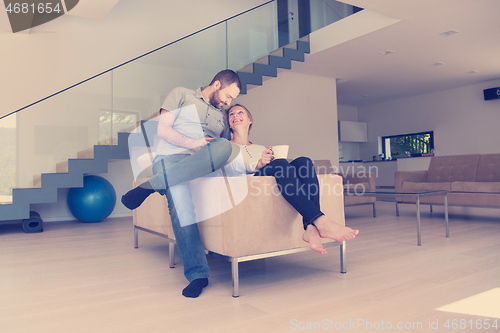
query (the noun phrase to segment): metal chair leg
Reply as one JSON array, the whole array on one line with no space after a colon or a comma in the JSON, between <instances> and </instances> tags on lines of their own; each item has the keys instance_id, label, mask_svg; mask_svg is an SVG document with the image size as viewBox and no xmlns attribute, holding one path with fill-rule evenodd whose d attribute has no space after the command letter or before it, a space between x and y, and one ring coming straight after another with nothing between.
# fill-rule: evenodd
<instances>
[{"instance_id":1,"label":"metal chair leg","mask_svg":"<svg viewBox=\"0 0 500 333\"><path fill-rule=\"evenodd\" d=\"M239 297L239 278L238 263L238 259L236 258L231 258L232 278L233 288L233 292L232 296L236 298L237 297Z\"/></svg>"},{"instance_id":2,"label":"metal chair leg","mask_svg":"<svg viewBox=\"0 0 500 333\"><path fill-rule=\"evenodd\" d=\"M346 244L344 240L340 246L340 263L341 273L346 273Z\"/></svg>"},{"instance_id":3,"label":"metal chair leg","mask_svg":"<svg viewBox=\"0 0 500 333\"><path fill-rule=\"evenodd\" d=\"M138 247L138 230L134 225L134 248L137 249Z\"/></svg>"},{"instance_id":4,"label":"metal chair leg","mask_svg":"<svg viewBox=\"0 0 500 333\"><path fill-rule=\"evenodd\" d=\"M175 243L170 238L169 241L169 268L175 268Z\"/></svg>"}]
</instances>

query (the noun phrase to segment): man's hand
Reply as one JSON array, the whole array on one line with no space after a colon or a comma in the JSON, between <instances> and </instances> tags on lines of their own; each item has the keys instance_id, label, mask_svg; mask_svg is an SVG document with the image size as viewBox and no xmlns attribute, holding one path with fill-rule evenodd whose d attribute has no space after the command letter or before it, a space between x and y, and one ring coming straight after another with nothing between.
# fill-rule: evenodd
<instances>
[{"instance_id":1,"label":"man's hand","mask_svg":"<svg viewBox=\"0 0 500 333\"><path fill-rule=\"evenodd\" d=\"M172 113L165 109L161 109L161 115L158 124L158 135L165 140L173 145L197 151L201 149L205 145L211 141L216 138L204 138L197 140L186 136L178 132L172 127L174 123L176 117Z\"/></svg>"},{"instance_id":2,"label":"man's hand","mask_svg":"<svg viewBox=\"0 0 500 333\"><path fill-rule=\"evenodd\" d=\"M268 164L274 160L273 151L272 152L272 147L267 148L262 154L261 158L258 163L256 167L256 169L260 169Z\"/></svg>"},{"instance_id":3,"label":"man's hand","mask_svg":"<svg viewBox=\"0 0 500 333\"><path fill-rule=\"evenodd\" d=\"M205 145L216 139L216 138L205 137L205 138L196 141L199 141L200 145L191 149L194 150L196 152L198 151Z\"/></svg>"}]
</instances>

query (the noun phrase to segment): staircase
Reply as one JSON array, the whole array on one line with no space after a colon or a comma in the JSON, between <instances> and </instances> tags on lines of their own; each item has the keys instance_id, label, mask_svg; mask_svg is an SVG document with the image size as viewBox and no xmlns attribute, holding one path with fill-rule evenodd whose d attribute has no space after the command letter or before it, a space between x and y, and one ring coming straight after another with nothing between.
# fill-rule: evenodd
<instances>
[{"instance_id":1,"label":"staircase","mask_svg":"<svg viewBox=\"0 0 500 333\"><path fill-rule=\"evenodd\" d=\"M269 55L249 65L237 72L242 84L241 94L247 94L248 85L257 85L259 86L263 84L263 77L277 77L278 73L278 68L285 69L291 69L292 61L296 61L305 62L305 53L310 53L310 46L309 42L299 40L273 52Z\"/></svg>"},{"instance_id":2,"label":"staircase","mask_svg":"<svg viewBox=\"0 0 500 333\"><path fill-rule=\"evenodd\" d=\"M92 148L79 153L76 159L70 159L66 162L57 165L57 173L47 173L35 178L33 188L19 188L13 189L12 203L0 204L0 221L22 220L23 228L26 232L39 232L43 230L43 222L38 213L30 211L30 204L51 203L57 202L57 192L58 188L82 187L84 174L108 173L108 160L129 159L129 147L149 146L154 143L154 137L156 133L156 123L150 120L140 122L141 133L118 133L118 145L96 145ZM252 85L263 85L263 77L277 77L279 69L291 69L292 61L305 61L305 54L310 52L309 42L299 40L293 43L274 51L269 55L247 66L238 72L242 85L241 94L246 94Z\"/></svg>"}]
</instances>

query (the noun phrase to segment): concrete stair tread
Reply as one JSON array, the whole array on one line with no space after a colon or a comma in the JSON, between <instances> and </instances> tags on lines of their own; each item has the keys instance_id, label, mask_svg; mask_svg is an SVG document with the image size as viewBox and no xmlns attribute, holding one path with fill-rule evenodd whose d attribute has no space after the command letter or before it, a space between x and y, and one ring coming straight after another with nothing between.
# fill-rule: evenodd
<instances>
[{"instance_id":1,"label":"concrete stair tread","mask_svg":"<svg viewBox=\"0 0 500 333\"><path fill-rule=\"evenodd\" d=\"M81 151L77 153L77 158L80 159L93 159L94 157L94 149L93 147L85 150Z\"/></svg>"},{"instance_id":2,"label":"concrete stair tread","mask_svg":"<svg viewBox=\"0 0 500 333\"><path fill-rule=\"evenodd\" d=\"M63 161L65 162L60 162L56 164L56 173L68 173L69 169L69 161Z\"/></svg>"},{"instance_id":3,"label":"concrete stair tread","mask_svg":"<svg viewBox=\"0 0 500 333\"><path fill-rule=\"evenodd\" d=\"M253 73L253 64L250 64L237 71L240 72Z\"/></svg>"},{"instance_id":4,"label":"concrete stair tread","mask_svg":"<svg viewBox=\"0 0 500 333\"><path fill-rule=\"evenodd\" d=\"M12 196L0 196L0 205L3 205L12 204Z\"/></svg>"}]
</instances>

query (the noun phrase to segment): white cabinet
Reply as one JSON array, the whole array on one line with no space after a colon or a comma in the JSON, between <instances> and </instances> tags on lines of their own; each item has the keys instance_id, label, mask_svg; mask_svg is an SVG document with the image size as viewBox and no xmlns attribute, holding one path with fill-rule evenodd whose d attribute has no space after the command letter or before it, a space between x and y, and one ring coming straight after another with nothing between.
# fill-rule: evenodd
<instances>
[{"instance_id":1,"label":"white cabinet","mask_svg":"<svg viewBox=\"0 0 500 333\"><path fill-rule=\"evenodd\" d=\"M339 141L348 142L367 142L367 122L343 121L339 121Z\"/></svg>"}]
</instances>

